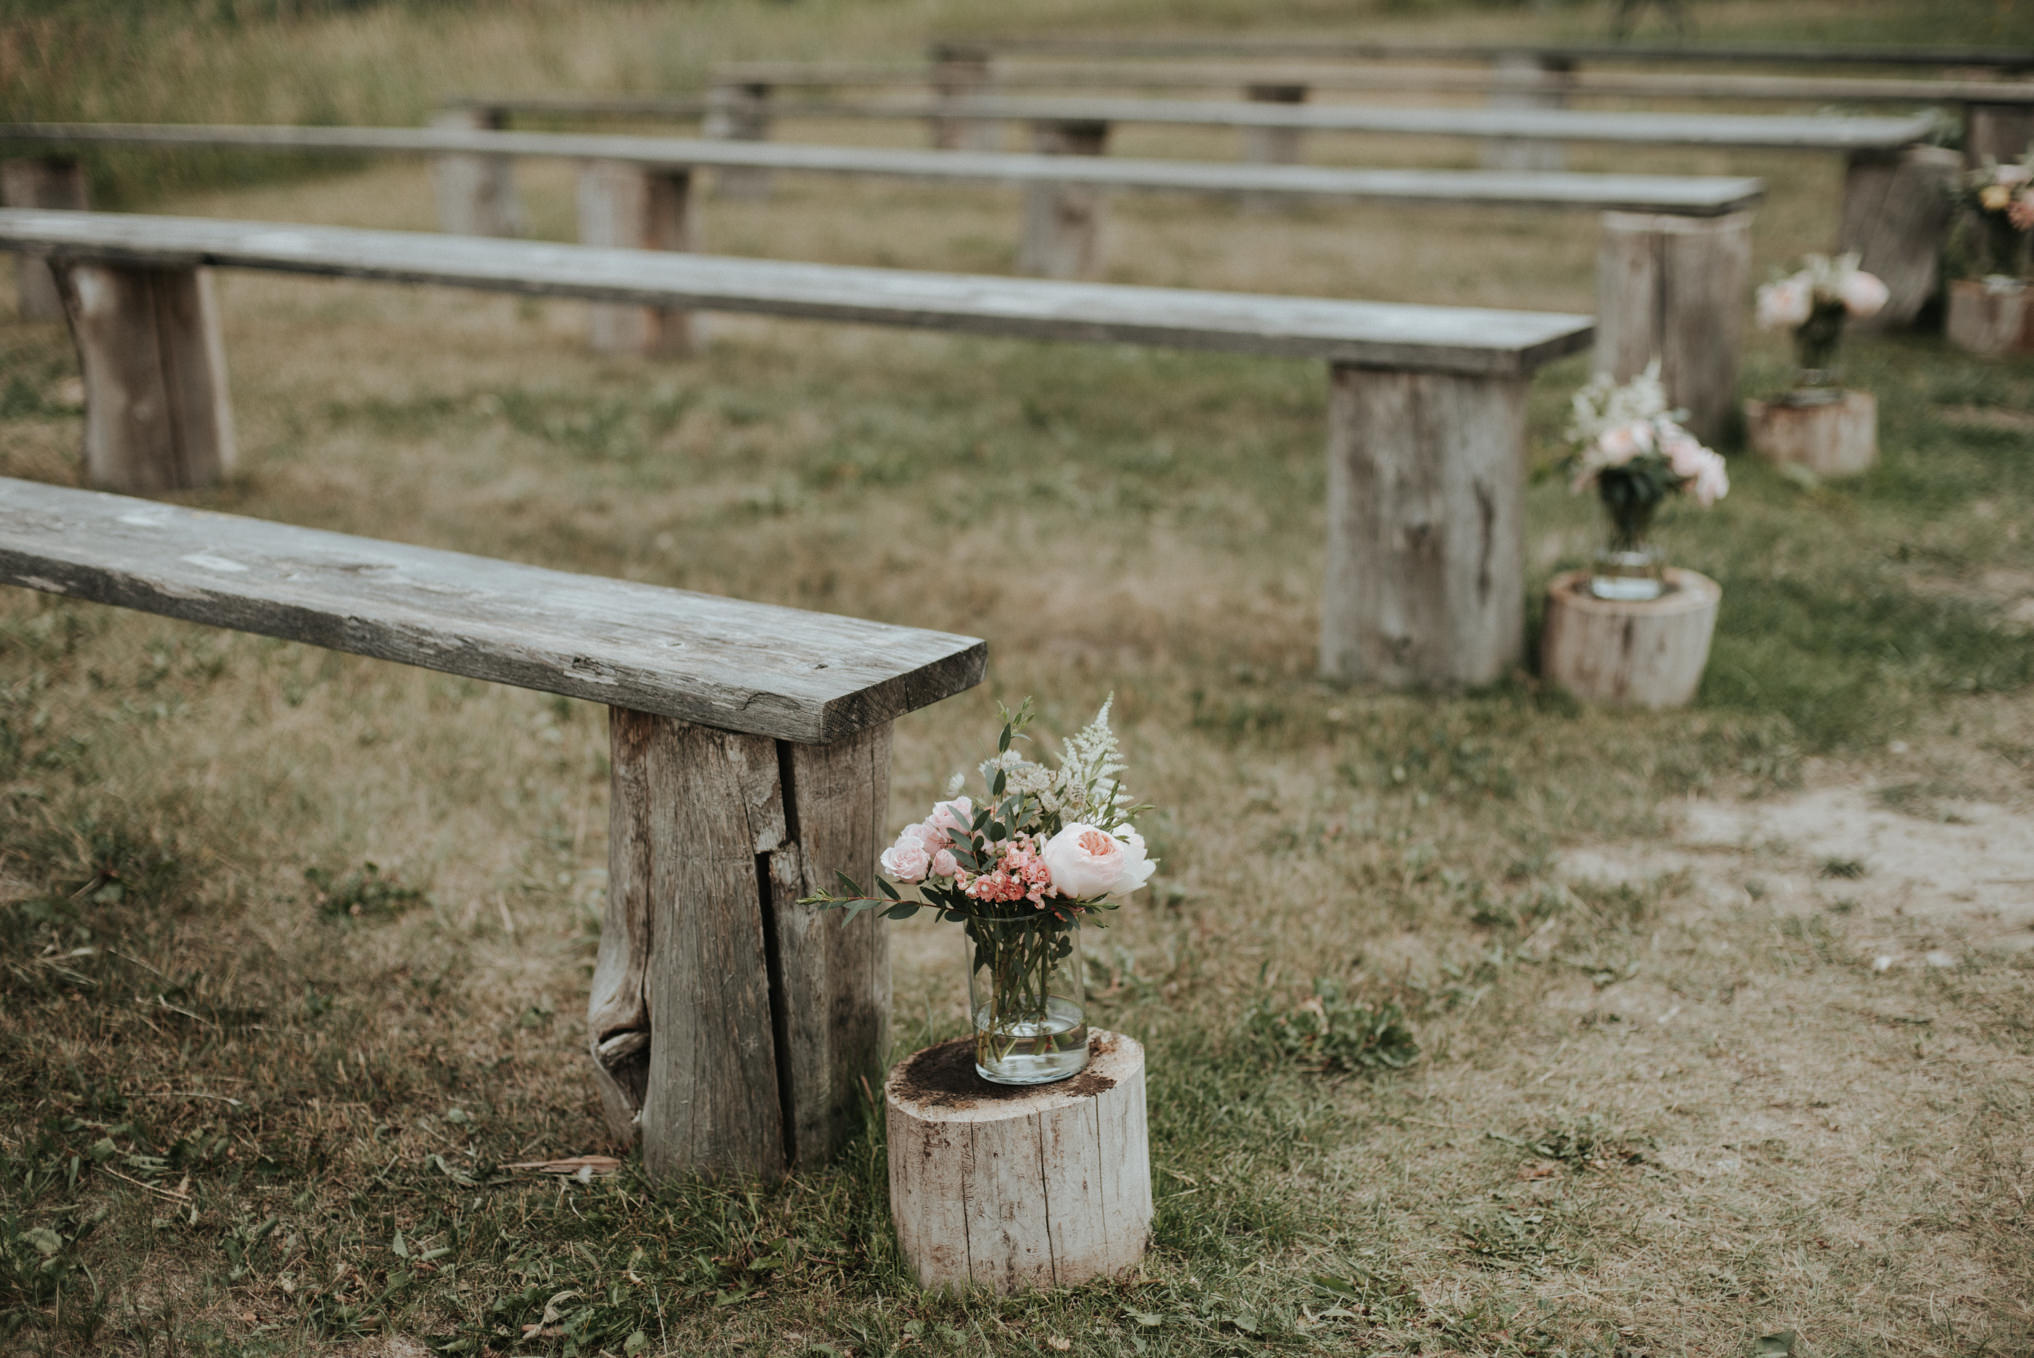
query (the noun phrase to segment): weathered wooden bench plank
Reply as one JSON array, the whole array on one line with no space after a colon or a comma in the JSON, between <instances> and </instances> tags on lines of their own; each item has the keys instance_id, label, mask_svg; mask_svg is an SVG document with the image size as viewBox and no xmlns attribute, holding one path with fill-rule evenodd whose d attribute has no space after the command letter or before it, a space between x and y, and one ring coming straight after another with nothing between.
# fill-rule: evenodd
<instances>
[{"instance_id":1,"label":"weathered wooden bench plank","mask_svg":"<svg viewBox=\"0 0 2034 1358\"><path fill-rule=\"evenodd\" d=\"M1358 468L1409 447L1431 448L1449 484L1468 488L1475 515L1458 523L1363 528L1381 513L1376 502L1329 513L1331 571L1324 586L1323 617L1348 618L1363 610L1346 596L1383 602L1376 621L1353 640L1324 636L1323 669L1331 677L1402 685L1483 683L1516 661L1523 614L1524 385L1537 364L1588 345L1592 325L1578 316L1373 304L932 274L388 232L95 214L0 211L0 247L46 254L58 268L197 269L221 265L630 302L923 327L1021 338L1149 343L1324 360L1336 391L1396 390L1401 394L1367 406L1335 399L1329 407L1331 459ZM1346 532L1374 538L1341 550L1332 539ZM1421 630L1438 613L1451 621L1438 637ZM98 375L86 368L88 422ZM1338 484L1367 485L1367 472ZM1418 597L1417 608L1391 601Z\"/></svg>"},{"instance_id":2,"label":"weathered wooden bench plank","mask_svg":"<svg viewBox=\"0 0 2034 1358\"><path fill-rule=\"evenodd\" d=\"M1485 61L1518 55L1571 64L1604 60L1619 63L1767 64L1798 66L1965 67L2034 72L2034 48L1977 45L1673 44L1620 42L1436 42L1350 38L1336 34L1238 35L1015 35L1003 37L939 37L929 45L933 59L991 60L1000 55L1044 54L1096 58L1236 57L1391 62L1410 60Z\"/></svg>"},{"instance_id":3,"label":"weathered wooden bench plank","mask_svg":"<svg viewBox=\"0 0 2034 1358\"><path fill-rule=\"evenodd\" d=\"M984 645L975 639L620 581L70 489L8 481L0 506L0 577L54 592L636 710L735 732L806 743L835 741L971 686L981 675Z\"/></svg>"},{"instance_id":4,"label":"weathered wooden bench plank","mask_svg":"<svg viewBox=\"0 0 2034 1358\"><path fill-rule=\"evenodd\" d=\"M887 938L872 916L845 926L797 903L840 871L871 873L886 833L891 719L980 682L986 651L980 640L580 575L67 488L0 479L0 582L609 704L611 772L609 884L588 1010L590 1056L610 1131L625 1144L640 1139L649 1172L768 1175L820 1163L853 1132L863 1082L885 1058L889 985Z\"/></svg>"}]
</instances>

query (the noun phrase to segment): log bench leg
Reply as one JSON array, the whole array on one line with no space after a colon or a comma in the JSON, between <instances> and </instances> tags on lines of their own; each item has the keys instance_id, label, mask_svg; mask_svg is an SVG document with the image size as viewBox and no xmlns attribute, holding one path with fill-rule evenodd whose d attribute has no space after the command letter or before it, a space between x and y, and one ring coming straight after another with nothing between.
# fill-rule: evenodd
<instances>
[{"instance_id":1,"label":"log bench leg","mask_svg":"<svg viewBox=\"0 0 2034 1358\"><path fill-rule=\"evenodd\" d=\"M1572 65L1523 53L1497 57L1493 70L1493 89L1487 105L1494 109L1543 109L1564 107ZM1559 171L1565 168L1565 151L1562 143L1514 138L1497 138L1484 141L1479 158L1485 169L1515 171Z\"/></svg>"},{"instance_id":2,"label":"log bench leg","mask_svg":"<svg viewBox=\"0 0 2034 1358\"><path fill-rule=\"evenodd\" d=\"M1891 154L1853 153L1847 165L1840 233L1840 250L1859 252L1862 268L1880 277L1890 291L1887 305L1868 324L1884 327L1907 326L1937 294L1940 280L1940 260L1953 217L1950 188L1962 166L1958 153L1948 148L1913 147Z\"/></svg>"},{"instance_id":3,"label":"log bench leg","mask_svg":"<svg viewBox=\"0 0 2034 1358\"><path fill-rule=\"evenodd\" d=\"M20 208L83 210L88 208L87 181L81 164L74 158L53 156L12 159L0 163L0 206ZM28 320L56 320L64 315L63 305L49 265L43 258L24 253L17 257L17 295L19 315Z\"/></svg>"},{"instance_id":4,"label":"log bench leg","mask_svg":"<svg viewBox=\"0 0 2034 1358\"><path fill-rule=\"evenodd\" d=\"M1657 357L1670 401L1689 412L1689 429L1706 441L1724 437L1738 418L1736 391L1750 263L1750 212L1711 218L1612 212L1604 214L1597 272L1598 322L1595 343L1595 368L1623 380L1640 373Z\"/></svg>"},{"instance_id":5,"label":"log bench leg","mask_svg":"<svg viewBox=\"0 0 2034 1358\"><path fill-rule=\"evenodd\" d=\"M226 384L223 343L210 271L192 268L159 268L68 260L54 263L55 279L79 355L86 396L84 451L87 483L106 489L146 494L208 486L231 471L235 458L235 437Z\"/></svg>"},{"instance_id":6,"label":"log bench leg","mask_svg":"<svg viewBox=\"0 0 2034 1358\"><path fill-rule=\"evenodd\" d=\"M1493 682L1521 658L1524 630L1522 499L1526 378L1380 370L1337 365L1330 368L1327 516L1327 570L1322 602L1321 669L1327 679L1402 687L1452 687Z\"/></svg>"},{"instance_id":7,"label":"log bench leg","mask_svg":"<svg viewBox=\"0 0 2034 1358\"><path fill-rule=\"evenodd\" d=\"M697 247L696 216L690 173L611 161L592 161L582 167L578 188L579 238L582 244L625 248L689 251ZM596 302L589 307L589 340L594 349L604 352L682 356L692 353L697 339L693 314L683 309Z\"/></svg>"},{"instance_id":8,"label":"log bench leg","mask_svg":"<svg viewBox=\"0 0 2034 1358\"><path fill-rule=\"evenodd\" d=\"M715 139L751 141L769 140L771 128L770 84L750 82L715 86L709 93L709 109L702 125L702 136ZM769 170L725 166L714 171L714 188L716 195L737 200L758 200L768 197L773 182Z\"/></svg>"},{"instance_id":9,"label":"log bench leg","mask_svg":"<svg viewBox=\"0 0 2034 1358\"><path fill-rule=\"evenodd\" d=\"M1098 274L1102 262L1103 190L1095 185L1035 183L1025 189L1023 232L1018 261L1019 273L1050 278L1084 278ZM1032 126L1034 150L1042 154L1105 155L1110 124L1103 122L1039 121Z\"/></svg>"},{"instance_id":10,"label":"log bench leg","mask_svg":"<svg viewBox=\"0 0 2034 1358\"><path fill-rule=\"evenodd\" d=\"M520 234L520 211L514 185L512 159L507 156L448 154L433 159L433 176L441 230L449 234L514 237ZM500 130L505 124L505 115L499 110L483 108L445 109L434 115L430 124L436 128L467 131Z\"/></svg>"},{"instance_id":11,"label":"log bench leg","mask_svg":"<svg viewBox=\"0 0 2034 1358\"><path fill-rule=\"evenodd\" d=\"M1965 153L1972 167L1980 166L1987 158L2002 163L2017 161L2034 145L2034 106L2023 104L1995 104L1973 103L1966 106L1965 121Z\"/></svg>"},{"instance_id":12,"label":"log bench leg","mask_svg":"<svg viewBox=\"0 0 2034 1358\"><path fill-rule=\"evenodd\" d=\"M1242 159L1247 162L1261 164L1297 164L1303 161L1302 135L1299 129L1286 127L1245 127L1243 131ZM1300 106L1308 100L1309 90L1305 84L1251 84L1246 87L1246 98L1252 102L1283 106Z\"/></svg>"},{"instance_id":13,"label":"log bench leg","mask_svg":"<svg viewBox=\"0 0 2034 1358\"><path fill-rule=\"evenodd\" d=\"M797 906L798 897L830 885L837 868L862 878L874 870L887 811L890 732L886 723L827 746L797 745L610 708L612 776L608 897L589 1007L590 1043L607 1122L618 1140L641 1143L646 1170L654 1176L706 1173L773 1177L827 1159L855 1125L862 1080L878 1071L885 1051L889 987L887 939L872 913L844 927L838 915Z\"/></svg>"},{"instance_id":14,"label":"log bench leg","mask_svg":"<svg viewBox=\"0 0 2034 1358\"><path fill-rule=\"evenodd\" d=\"M991 77L989 59L984 56L940 57L933 66L932 83L935 101L939 105L980 95L987 91ZM963 117L947 112L936 112L930 120L932 145L939 149L996 150L1000 141L1000 124L990 120Z\"/></svg>"}]
</instances>

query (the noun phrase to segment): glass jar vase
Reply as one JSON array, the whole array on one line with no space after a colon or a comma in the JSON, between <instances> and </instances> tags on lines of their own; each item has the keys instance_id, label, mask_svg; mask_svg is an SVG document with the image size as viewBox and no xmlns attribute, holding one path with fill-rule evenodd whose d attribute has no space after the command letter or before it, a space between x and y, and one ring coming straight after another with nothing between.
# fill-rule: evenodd
<instances>
[{"instance_id":1,"label":"glass jar vase","mask_svg":"<svg viewBox=\"0 0 2034 1358\"><path fill-rule=\"evenodd\" d=\"M1088 1063L1089 1045L1084 1013L1083 962L1078 939L1078 924L1035 915L1007 920L973 919L966 925L971 953L969 993L978 1075L991 1082L1013 1085L1041 1084L1069 1078Z\"/></svg>"},{"instance_id":2,"label":"glass jar vase","mask_svg":"<svg viewBox=\"0 0 2034 1358\"><path fill-rule=\"evenodd\" d=\"M1645 601L1660 598L1665 589L1663 559L1659 550L1643 538L1615 538L1595 554L1588 583L1589 591L1596 598L1621 601Z\"/></svg>"}]
</instances>

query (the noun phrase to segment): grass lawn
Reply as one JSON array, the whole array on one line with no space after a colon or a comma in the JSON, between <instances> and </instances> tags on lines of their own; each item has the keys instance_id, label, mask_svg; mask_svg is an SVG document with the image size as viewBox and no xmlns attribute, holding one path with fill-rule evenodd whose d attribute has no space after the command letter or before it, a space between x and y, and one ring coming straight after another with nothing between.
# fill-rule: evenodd
<instances>
[{"instance_id":1,"label":"grass lawn","mask_svg":"<svg viewBox=\"0 0 2034 1358\"><path fill-rule=\"evenodd\" d=\"M1817 486L1734 456L1732 495L1713 511L1670 510L1663 545L1726 591L1697 706L1656 716L1587 712L1522 669L1490 690L1444 697L1334 688L1315 679L1326 385L1314 364L714 317L707 351L682 363L590 355L575 304L233 273L219 278L242 471L191 502L250 515L988 637L989 683L898 724L891 820L910 820L994 738L995 700L1037 695L1045 731L1072 732L1111 691L1137 794L1155 804L1155 886L1086 940L1093 1018L1148 1045L1157 1239L1140 1277L1019 1299L919 1294L891 1243L879 1117L836 1164L783 1185L562 1181L505 1166L606 1150L581 1022L606 877L606 723L599 707L17 591L0 594L0 1353L34 1355L1232 1354L1727 1355L1885 1355L2034 1353L2034 362L1968 359L1930 335L1855 335L1846 373L1880 398L1882 461L1864 478ZM1244 0L849 3L386 5L283 23L252 2L142 18L85 0L0 21L5 116L417 121L446 87L655 89L730 56L908 56L932 30L1202 28L1269 21ZM1110 278L1122 282L1588 311L1597 228L1587 214L1322 207L1269 215L1186 198L1113 203ZM706 248L730 254L1009 272L1019 199L1000 191L781 177L768 202L707 201ZM429 174L405 162L324 165L117 153L93 161L99 202L183 214L429 228ZM68 335L0 303L0 474L75 484L83 414ZM2034 42L2029 17L2008 3L1690 3L1704 37ZM1832 238L1840 168L1817 158L1666 151L1645 167L1764 175L1755 276ZM1598 30L1602 8L1449 8L1406 3L1281 5L1284 25L1458 37ZM917 920L896 926L895 1056L962 1031L964 972L958 933ZM1419 1048L1404 1070L1322 1068L1279 1035L1302 1012L1348 1029L1397 1008ZM1529 587L1588 558L1597 510L1540 474L1528 498ZM1470 165L1460 145L1319 137L1318 162ZM1550 470L1581 359L1545 371L1531 393L1534 465ZM518 171L533 235L571 237L570 168ZM1140 129L1123 152L1225 157L1230 138ZM913 142L912 126L790 124L781 136ZM1784 346L1753 337L1744 392L1784 383Z\"/></svg>"}]
</instances>

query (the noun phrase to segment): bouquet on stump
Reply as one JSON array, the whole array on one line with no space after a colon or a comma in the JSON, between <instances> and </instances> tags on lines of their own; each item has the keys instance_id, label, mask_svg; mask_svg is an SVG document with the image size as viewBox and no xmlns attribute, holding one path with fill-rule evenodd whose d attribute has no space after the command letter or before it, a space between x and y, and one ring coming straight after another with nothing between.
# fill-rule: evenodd
<instances>
[{"instance_id":1,"label":"bouquet on stump","mask_svg":"<svg viewBox=\"0 0 2034 1358\"><path fill-rule=\"evenodd\" d=\"M1878 277L1859 268L1859 254L1834 255L1808 254L1797 271L1758 288L1755 319L1762 330L1792 329L1798 366L1791 401L1801 404L1840 400L1842 391L1836 386L1835 359L1846 319L1874 317L1887 303L1890 291Z\"/></svg>"},{"instance_id":2,"label":"bouquet on stump","mask_svg":"<svg viewBox=\"0 0 2034 1358\"><path fill-rule=\"evenodd\" d=\"M2034 258L2034 149L2022 160L2003 164L1991 161L1964 176L1960 200L1963 215L1959 232L1960 254L1969 261L1969 276L1957 278L1950 285L1945 331L1951 343L1970 352L1990 356L2034 351L2034 289L2027 281Z\"/></svg>"},{"instance_id":3,"label":"bouquet on stump","mask_svg":"<svg viewBox=\"0 0 2034 1358\"><path fill-rule=\"evenodd\" d=\"M986 795L979 804L966 794L959 774L925 820L908 827L881 857L881 873L870 893L841 873L842 894L810 897L804 903L903 920L926 908L963 927L970 946L970 1001L978 1074L999 1084L1033 1084L1068 1078L1087 1065L1088 1047L1078 930L1094 912L1113 909L1146 882L1156 867L1133 821L1148 808L1132 803L1118 779L1123 767L1109 719L1111 699L1088 726L1066 741L1055 768L1027 759L1014 747L1025 740L1033 715L1029 699L1014 712L1005 708L996 754L979 766Z\"/></svg>"},{"instance_id":4,"label":"bouquet on stump","mask_svg":"<svg viewBox=\"0 0 2034 1358\"><path fill-rule=\"evenodd\" d=\"M1620 385L1609 374L1599 374L1573 396L1569 434L1573 492L1595 488L1612 522L1609 542L1596 556L1589 583L1589 592L1598 598L1633 601L1655 599L1665 591L1663 562L1649 535L1658 508L1671 494L1686 493L1705 509L1729 492L1725 461L1679 424L1685 413L1670 408L1656 359L1643 373Z\"/></svg>"}]
</instances>

